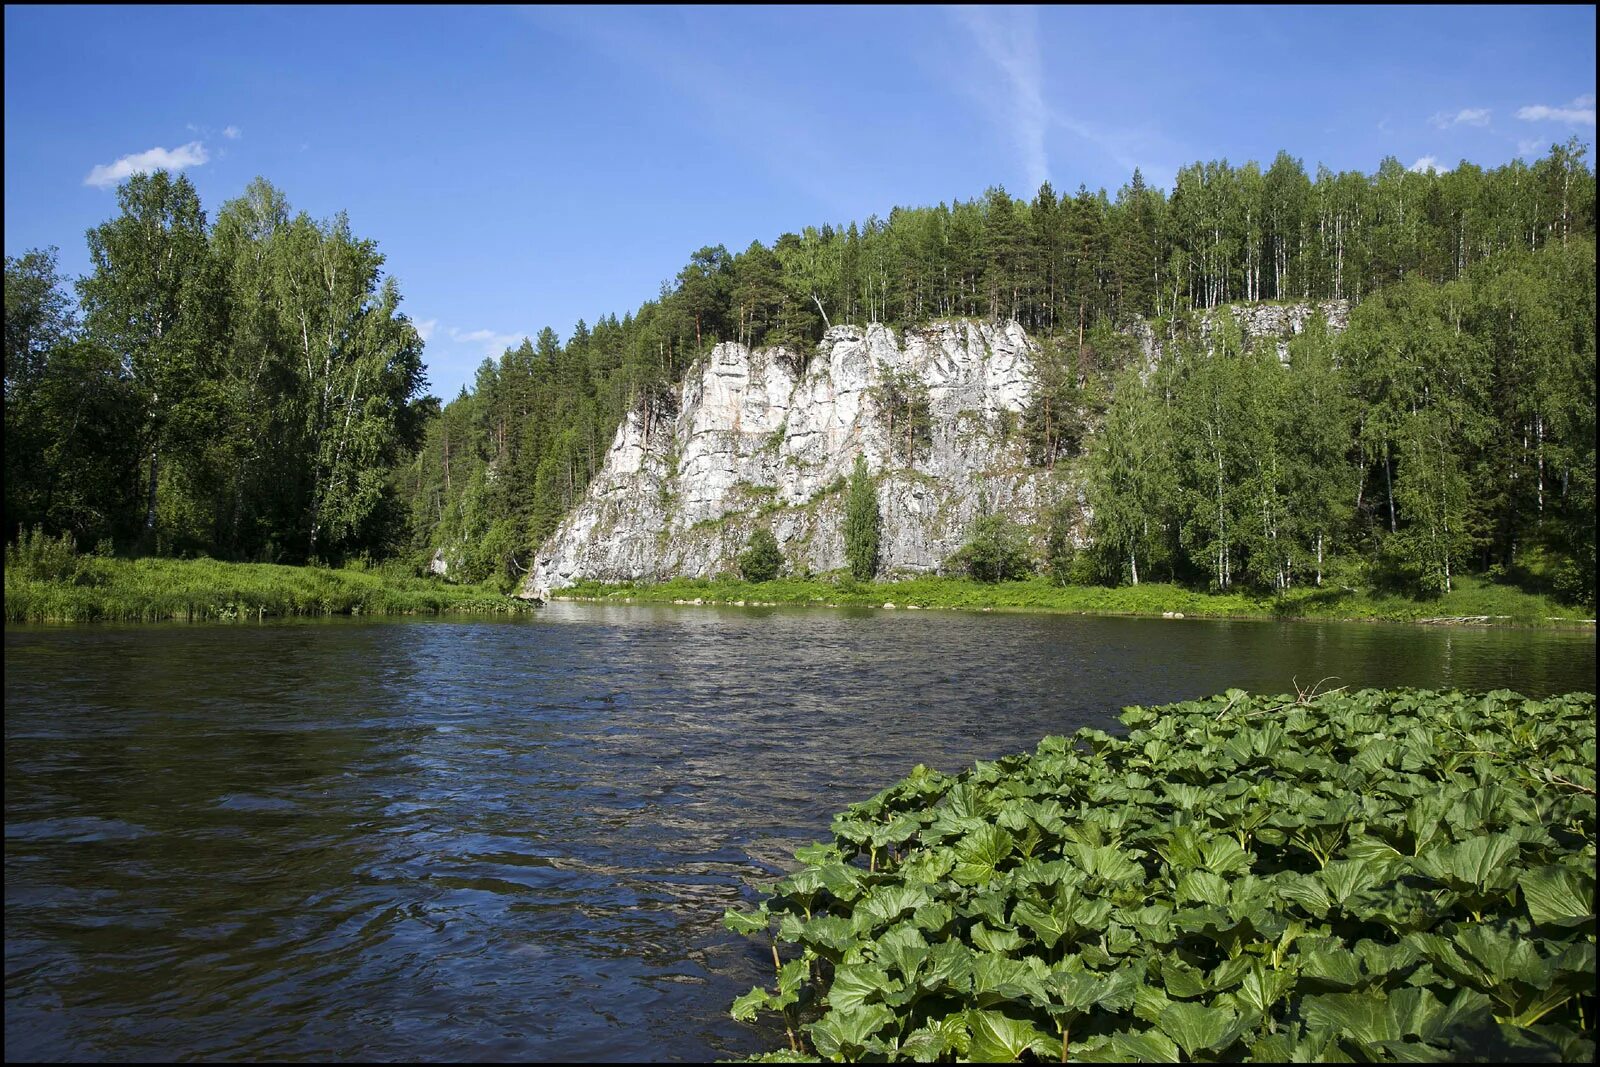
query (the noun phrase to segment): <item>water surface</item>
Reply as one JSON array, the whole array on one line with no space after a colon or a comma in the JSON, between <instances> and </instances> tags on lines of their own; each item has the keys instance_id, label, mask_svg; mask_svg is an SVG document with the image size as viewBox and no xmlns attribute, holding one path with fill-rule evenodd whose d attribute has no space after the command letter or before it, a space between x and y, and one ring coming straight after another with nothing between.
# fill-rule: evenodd
<instances>
[{"instance_id":1,"label":"water surface","mask_svg":"<svg viewBox=\"0 0 1600 1067\"><path fill-rule=\"evenodd\" d=\"M704 1059L776 1048L782 1035L734 1023L725 1012L733 997L770 978L770 956L720 929L723 908L755 899L748 884L783 869L794 847L825 835L829 814L895 781L919 761L950 772L1086 725L1113 727L1120 706L1192 698L1234 686L1276 692L1310 684L1508 688L1539 695L1595 687L1593 633L1315 623L1172 621L1042 615L552 604L524 622L291 622L267 625L8 627L5 638L6 1058Z\"/></svg>"}]
</instances>

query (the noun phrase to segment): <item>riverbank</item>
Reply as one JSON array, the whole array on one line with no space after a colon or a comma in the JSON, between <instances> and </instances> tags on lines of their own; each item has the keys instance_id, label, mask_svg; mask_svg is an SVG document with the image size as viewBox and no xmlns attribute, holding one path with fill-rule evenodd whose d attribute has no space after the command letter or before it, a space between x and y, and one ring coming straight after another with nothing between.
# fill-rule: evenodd
<instances>
[{"instance_id":1,"label":"riverbank","mask_svg":"<svg viewBox=\"0 0 1600 1067\"><path fill-rule=\"evenodd\" d=\"M229 621L299 616L362 615L520 614L531 610L531 605L481 587L452 586L436 579L425 579L377 569L362 570L156 558L130 560L83 556L55 576L42 576L24 567L7 566L4 585L6 622L152 621Z\"/></svg>"},{"instance_id":2,"label":"riverbank","mask_svg":"<svg viewBox=\"0 0 1600 1067\"><path fill-rule=\"evenodd\" d=\"M1061 586L1042 578L992 584L951 577L919 577L896 582L844 583L821 579L778 579L760 584L734 579L679 579L658 583L582 583L556 591L551 599L609 602L758 605L853 606L905 609L1013 610L1179 618L1281 618L1527 626L1594 626L1585 611L1546 597L1470 576L1457 579L1456 589L1440 598L1420 601L1393 594L1333 587L1296 589L1281 597L1197 592L1169 584L1149 583L1135 587Z\"/></svg>"}]
</instances>

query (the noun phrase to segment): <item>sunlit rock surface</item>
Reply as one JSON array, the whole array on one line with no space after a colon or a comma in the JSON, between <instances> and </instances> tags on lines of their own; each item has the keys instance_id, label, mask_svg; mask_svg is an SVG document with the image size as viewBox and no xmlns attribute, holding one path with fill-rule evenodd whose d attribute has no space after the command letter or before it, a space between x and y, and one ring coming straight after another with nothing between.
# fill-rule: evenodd
<instances>
[{"instance_id":1,"label":"sunlit rock surface","mask_svg":"<svg viewBox=\"0 0 1600 1067\"><path fill-rule=\"evenodd\" d=\"M709 576L733 570L757 522L770 523L792 573L823 572L845 566L842 529L846 494L840 489L859 453L879 480L882 574L935 572L960 547L983 508L1007 513L1042 538L1044 511L1063 496L1084 502L1073 480L1028 465L1019 429L1033 390L1036 347L1019 324L951 321L898 332L882 325L832 327L807 361L796 351L721 343L685 378L672 412L632 411L619 427L602 468L579 504L537 551L522 594L541 597L582 580L645 580ZM933 438L909 453L900 426L891 452L890 424L877 392L888 374L908 372L927 387ZM1282 339L1302 331L1316 308L1308 305L1247 305L1232 310L1246 336ZM1135 331L1147 362L1159 356L1161 341L1147 328ZM1348 310L1341 304L1320 309L1340 329Z\"/></svg>"}]
</instances>

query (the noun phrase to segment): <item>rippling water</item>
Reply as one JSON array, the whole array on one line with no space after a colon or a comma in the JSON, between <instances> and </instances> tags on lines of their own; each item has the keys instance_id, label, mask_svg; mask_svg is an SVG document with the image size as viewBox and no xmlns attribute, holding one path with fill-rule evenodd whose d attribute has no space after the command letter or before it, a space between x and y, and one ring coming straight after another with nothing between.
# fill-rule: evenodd
<instances>
[{"instance_id":1,"label":"rippling water","mask_svg":"<svg viewBox=\"0 0 1600 1067\"><path fill-rule=\"evenodd\" d=\"M1111 726L1120 706L1192 698L1232 686L1278 692L1336 674L1339 684L1510 688L1537 695L1595 687L1594 634L1339 624L1167 621L1030 615L555 605L525 623L305 621L270 625L8 628L5 635L6 1058L383 1058L700 1059L776 1048L781 1036L732 1022L729 1001L770 975L769 956L720 929L722 909L753 897L747 883L781 870L794 847L825 835L830 813L895 781L918 761L952 772L1084 725Z\"/></svg>"}]
</instances>

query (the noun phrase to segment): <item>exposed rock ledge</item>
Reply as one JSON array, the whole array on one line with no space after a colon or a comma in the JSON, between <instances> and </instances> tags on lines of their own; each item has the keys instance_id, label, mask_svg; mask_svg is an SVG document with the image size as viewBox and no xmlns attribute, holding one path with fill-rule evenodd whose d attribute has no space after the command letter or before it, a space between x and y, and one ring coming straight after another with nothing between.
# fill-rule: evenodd
<instances>
[{"instance_id":1,"label":"exposed rock ledge","mask_svg":"<svg viewBox=\"0 0 1600 1067\"><path fill-rule=\"evenodd\" d=\"M653 424L636 410L621 424L602 468L582 502L538 551L522 592L540 596L584 579L650 580L675 576L710 576L733 566L757 521L769 521L792 570L819 572L845 566L842 531L845 497L837 488L861 453L879 480L884 571L934 571L962 542L981 502L1029 520L1050 497L1048 473L1027 467L1015 429L1032 394L1034 347L1017 323L943 322L898 336L888 326L835 326L827 332L802 376L796 354L783 348L750 350L739 343L720 343L681 388L676 417ZM872 392L888 371L911 371L927 386L933 433L909 463L901 442L891 464L889 428Z\"/></svg>"},{"instance_id":2,"label":"exposed rock ledge","mask_svg":"<svg viewBox=\"0 0 1600 1067\"><path fill-rule=\"evenodd\" d=\"M1079 488L1027 464L1017 427L1033 394L1035 346L1018 324L947 321L897 334L885 325L829 328L802 374L798 354L782 348L751 350L738 343L720 343L683 383L670 418L634 411L620 424L603 466L582 500L537 552L520 595L540 598L582 580L660 580L676 576L707 577L732 569L757 522L769 522L793 573L822 572L845 566L842 530L846 494L838 490L860 453L879 480L883 573L934 572L960 547L983 506L1031 524L1063 494L1083 500ZM891 455L889 425L874 392L888 372L911 372L928 388L933 439L908 460L902 438ZM1254 305L1233 309L1247 336L1282 338L1301 331L1314 310L1310 305ZM1345 325L1345 306L1321 307L1336 329ZM1153 337L1144 340L1148 360L1157 346Z\"/></svg>"}]
</instances>

